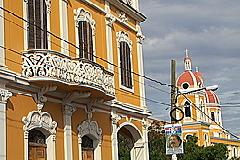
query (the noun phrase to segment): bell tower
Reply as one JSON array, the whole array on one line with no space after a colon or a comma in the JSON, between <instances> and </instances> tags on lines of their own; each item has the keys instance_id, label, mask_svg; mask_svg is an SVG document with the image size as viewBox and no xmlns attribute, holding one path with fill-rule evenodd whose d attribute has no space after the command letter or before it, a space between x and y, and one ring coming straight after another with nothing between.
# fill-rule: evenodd
<instances>
[{"instance_id":1,"label":"bell tower","mask_svg":"<svg viewBox=\"0 0 240 160\"><path fill-rule=\"evenodd\" d=\"M191 71L192 69L192 64L191 60L189 56L189 51L187 48L185 51L184 66L185 64L185 72L186 70Z\"/></svg>"}]
</instances>

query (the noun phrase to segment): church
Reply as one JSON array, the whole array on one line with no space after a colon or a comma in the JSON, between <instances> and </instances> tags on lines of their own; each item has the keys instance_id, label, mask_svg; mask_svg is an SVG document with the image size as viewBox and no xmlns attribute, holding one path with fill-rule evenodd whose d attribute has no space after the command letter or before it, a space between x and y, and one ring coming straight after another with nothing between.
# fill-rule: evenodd
<instances>
[{"instance_id":1,"label":"church","mask_svg":"<svg viewBox=\"0 0 240 160\"><path fill-rule=\"evenodd\" d=\"M178 76L176 81L176 85L179 89L179 92L184 94L182 95L178 95L176 100L177 104L176 104L183 112L182 114L180 111L176 112L176 119L180 118L183 114L184 118L178 123L182 124L183 135L183 139L187 140L189 136L193 135L198 137L198 146L208 146L213 145L219 143L226 144L228 148L229 152L229 159L234 158L240 157L240 140L233 139L228 131L224 129L223 124L221 105L220 101L217 95L214 90L217 88L209 89L205 84L203 73L199 72L197 66L195 71L192 67L192 60L189 54L188 50L185 51L184 66L184 71Z\"/></svg>"},{"instance_id":2,"label":"church","mask_svg":"<svg viewBox=\"0 0 240 160\"><path fill-rule=\"evenodd\" d=\"M141 31L140 23L145 21L146 17L139 11L139 0L10 0L0 0L0 129L0 160L118 160L121 155L119 148L123 139L129 142L128 152L130 160L148 160L147 116L151 115L147 107L145 100L142 44L144 37Z\"/></svg>"}]
</instances>

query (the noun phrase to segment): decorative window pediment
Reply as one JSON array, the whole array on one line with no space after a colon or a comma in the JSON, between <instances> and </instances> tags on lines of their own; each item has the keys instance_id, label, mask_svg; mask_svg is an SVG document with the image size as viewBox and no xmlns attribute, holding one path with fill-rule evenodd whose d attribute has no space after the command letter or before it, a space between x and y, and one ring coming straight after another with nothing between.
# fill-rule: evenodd
<instances>
[{"instance_id":1,"label":"decorative window pediment","mask_svg":"<svg viewBox=\"0 0 240 160\"><path fill-rule=\"evenodd\" d=\"M52 119L50 114L46 112L33 111L29 113L27 117L23 117L23 119L22 120L25 125L24 124L24 129L25 131L29 131L35 128L42 128L48 131L52 134L55 134L56 132L57 123L54 121Z\"/></svg>"},{"instance_id":2,"label":"decorative window pediment","mask_svg":"<svg viewBox=\"0 0 240 160\"><path fill-rule=\"evenodd\" d=\"M129 36L126 32L122 31L118 32L117 33L117 39L118 43L117 44L119 48L120 46L120 42L126 42L128 45L130 49L130 53L132 50L132 42L129 37Z\"/></svg>"},{"instance_id":3,"label":"decorative window pediment","mask_svg":"<svg viewBox=\"0 0 240 160\"><path fill-rule=\"evenodd\" d=\"M92 17L91 13L87 11L86 11L82 8L78 8L78 9L74 11L75 16L75 20L76 24L75 22L76 27L79 27L79 23L80 21L84 21L89 22L89 23L91 26L93 33L94 35L95 33L95 21Z\"/></svg>"},{"instance_id":4,"label":"decorative window pediment","mask_svg":"<svg viewBox=\"0 0 240 160\"><path fill-rule=\"evenodd\" d=\"M102 129L98 127L98 125L96 121L93 121L88 120L84 121L81 125L78 126L79 135L79 138L81 138L86 135L90 135L92 137L100 143L101 143L102 139Z\"/></svg>"}]
</instances>

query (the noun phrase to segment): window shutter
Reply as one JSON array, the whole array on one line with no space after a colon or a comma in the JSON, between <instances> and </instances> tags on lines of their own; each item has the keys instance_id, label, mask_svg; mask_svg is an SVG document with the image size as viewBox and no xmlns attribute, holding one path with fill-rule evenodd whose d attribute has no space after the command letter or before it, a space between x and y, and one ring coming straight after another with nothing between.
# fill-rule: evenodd
<instances>
[{"instance_id":1,"label":"window shutter","mask_svg":"<svg viewBox=\"0 0 240 160\"><path fill-rule=\"evenodd\" d=\"M126 55L127 59L127 85L130 89L132 87L132 83L131 70L131 62L130 49L128 45L127 46L126 51L127 57Z\"/></svg>"},{"instance_id":2,"label":"window shutter","mask_svg":"<svg viewBox=\"0 0 240 160\"><path fill-rule=\"evenodd\" d=\"M48 36L47 31L47 7L45 1L43 0L43 48L46 49L48 48L48 39L46 38L48 38L47 34Z\"/></svg>"},{"instance_id":3,"label":"window shutter","mask_svg":"<svg viewBox=\"0 0 240 160\"><path fill-rule=\"evenodd\" d=\"M93 44L92 31L90 24L88 22L89 30L89 58L92 62L93 60Z\"/></svg>"},{"instance_id":4,"label":"window shutter","mask_svg":"<svg viewBox=\"0 0 240 160\"><path fill-rule=\"evenodd\" d=\"M83 58L83 33L82 35L83 29L83 21L81 21L80 20L78 29L79 41L79 57L82 58Z\"/></svg>"},{"instance_id":5,"label":"window shutter","mask_svg":"<svg viewBox=\"0 0 240 160\"><path fill-rule=\"evenodd\" d=\"M42 39L41 34L42 33L41 28L41 18L42 20L41 15L41 9L42 3L41 5L41 0L35 0L35 22L36 36L36 40L35 38L36 44L36 48L38 49L42 48L41 43Z\"/></svg>"},{"instance_id":6,"label":"window shutter","mask_svg":"<svg viewBox=\"0 0 240 160\"><path fill-rule=\"evenodd\" d=\"M35 42L34 44L35 40L34 42L35 37L34 26L34 7L33 0L28 0L28 22L29 20L28 29L28 49L32 49L35 48Z\"/></svg>"},{"instance_id":7,"label":"window shutter","mask_svg":"<svg viewBox=\"0 0 240 160\"><path fill-rule=\"evenodd\" d=\"M121 84L124 85L125 85L124 69L124 53L123 55L124 49L124 43L122 42L120 42L120 65L121 69L120 67L121 71Z\"/></svg>"},{"instance_id":8,"label":"window shutter","mask_svg":"<svg viewBox=\"0 0 240 160\"><path fill-rule=\"evenodd\" d=\"M88 51L87 36L87 22L84 21L83 24L83 46L84 50L83 48L84 52L83 51L84 54L84 58L88 58Z\"/></svg>"}]
</instances>

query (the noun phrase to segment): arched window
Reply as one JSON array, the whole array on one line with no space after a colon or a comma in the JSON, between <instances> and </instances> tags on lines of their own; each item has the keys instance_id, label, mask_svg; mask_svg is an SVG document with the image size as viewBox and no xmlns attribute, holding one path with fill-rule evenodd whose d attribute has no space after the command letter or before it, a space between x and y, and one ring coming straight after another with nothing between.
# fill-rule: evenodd
<instances>
[{"instance_id":1,"label":"arched window","mask_svg":"<svg viewBox=\"0 0 240 160\"><path fill-rule=\"evenodd\" d=\"M211 117L212 121L215 121L215 116L214 112L211 112Z\"/></svg>"},{"instance_id":2,"label":"arched window","mask_svg":"<svg viewBox=\"0 0 240 160\"><path fill-rule=\"evenodd\" d=\"M185 111L185 117L191 117L191 107L189 102L187 100L184 105Z\"/></svg>"},{"instance_id":3,"label":"arched window","mask_svg":"<svg viewBox=\"0 0 240 160\"><path fill-rule=\"evenodd\" d=\"M46 0L28 0L27 7L28 14L27 12L28 20L28 35L27 33L28 41L28 49L46 49L48 48L47 44L47 7L45 1Z\"/></svg>"},{"instance_id":4,"label":"arched window","mask_svg":"<svg viewBox=\"0 0 240 160\"><path fill-rule=\"evenodd\" d=\"M76 44L78 45L77 54L78 52L78 57L81 58L87 59L92 61L94 60L95 44L95 21L92 17L91 13L82 8L78 8L78 9L74 11L75 15L76 29L75 27L76 33Z\"/></svg>"},{"instance_id":5,"label":"arched window","mask_svg":"<svg viewBox=\"0 0 240 160\"><path fill-rule=\"evenodd\" d=\"M121 75L121 84L126 87L128 88L132 88L132 83L131 68L131 64L130 49L127 43L128 42L120 42L120 59Z\"/></svg>"},{"instance_id":6,"label":"arched window","mask_svg":"<svg viewBox=\"0 0 240 160\"><path fill-rule=\"evenodd\" d=\"M120 74L121 78L121 86L122 86L128 89L133 89L132 70L131 57L132 59L131 54L132 42L129 37L128 34L122 31L117 33L118 48L119 52L119 59L120 71L118 71L122 74Z\"/></svg>"},{"instance_id":7,"label":"arched window","mask_svg":"<svg viewBox=\"0 0 240 160\"><path fill-rule=\"evenodd\" d=\"M93 140L89 137L86 135L82 137L82 159L85 160L94 160L94 149Z\"/></svg>"},{"instance_id":8,"label":"arched window","mask_svg":"<svg viewBox=\"0 0 240 160\"><path fill-rule=\"evenodd\" d=\"M79 57L82 58L88 59L92 61L93 61L93 46L92 29L90 23L86 21L79 21L78 28L79 47Z\"/></svg>"},{"instance_id":9,"label":"arched window","mask_svg":"<svg viewBox=\"0 0 240 160\"><path fill-rule=\"evenodd\" d=\"M30 130L29 133L28 147L29 155L29 159L33 160L38 159L46 160L47 159L46 148L47 150L46 137L40 130L34 129L32 130Z\"/></svg>"}]
</instances>

